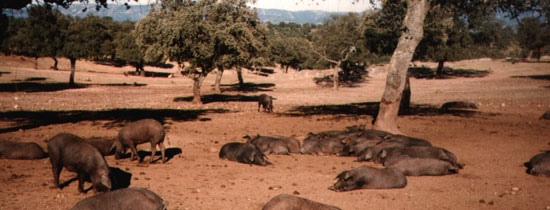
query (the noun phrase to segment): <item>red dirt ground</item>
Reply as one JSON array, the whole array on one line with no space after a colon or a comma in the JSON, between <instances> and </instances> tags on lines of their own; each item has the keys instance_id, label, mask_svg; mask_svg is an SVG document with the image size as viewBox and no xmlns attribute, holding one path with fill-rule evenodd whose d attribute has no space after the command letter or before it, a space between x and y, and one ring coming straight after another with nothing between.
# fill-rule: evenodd
<instances>
[{"instance_id":1,"label":"red dirt ground","mask_svg":"<svg viewBox=\"0 0 550 210\"><path fill-rule=\"evenodd\" d=\"M408 177L408 185L402 189L378 190L359 190L348 192L335 192L327 189L341 171L364 165L383 167L377 164L354 162L352 157L298 155L284 156L270 155L269 159L274 165L263 167L237 163L217 158L219 149L225 142L244 141L241 136L258 134L294 136L301 140L310 132L341 129L352 125L365 124L371 129L372 111L365 103L379 101L385 85L385 66L370 67L370 78L358 87L335 90L316 86L312 77L328 75L330 71L307 71L283 73L279 70L267 77L259 76L248 71L243 74L245 82L267 85L248 92L235 92L227 86L221 96L240 95L237 101L214 97L202 106L175 99L191 96L192 80L177 74L170 78L154 78L124 75L131 67L118 68L81 61L77 62L76 83L92 85L85 88L40 92L0 92L0 129L15 128L16 131L0 133L0 141L33 141L46 148L46 140L61 132L68 132L84 137L115 137L126 119L156 116L164 119L167 129L168 147L179 147L184 151L166 163L141 163L127 159L115 160L113 156L106 156L108 164L133 173L131 187L146 187L169 202L168 209L259 209L274 196L282 193L293 194L346 209L550 209L550 178L527 175L523 163L539 152L550 149L550 121L538 119L542 114L550 109L550 63L512 63L496 60L480 59L449 63L448 67L491 71L486 77L442 79L411 79L413 112L398 119L401 132L411 136L427 139L437 146L446 148L456 154L465 167L459 174L435 177ZM68 209L80 200L92 195L92 190L85 195L77 193L77 181L62 189L52 189L53 181L49 159L33 160L12 160L0 159L0 209ZM15 80L38 79L41 83L68 82L69 72L48 70L52 59L39 59L39 69L35 71L32 59L12 56L0 56L0 83L7 86ZM440 114L433 110L448 101L468 101L476 103L479 108L476 112L460 112L452 114ZM275 113L257 113L257 103L245 100L247 96L256 96L264 92L275 97ZM202 95L214 94L211 88L214 77L211 73L203 84ZM235 71L226 71L221 84L235 84L237 80ZM309 114L291 110L299 106L309 106L322 113ZM63 169L60 177L63 182L77 175ZM516 78L511 76L524 76L545 74L547 79ZM145 70L173 72L177 69L149 68ZM61 60L60 69L69 69L68 60ZM149 145L143 144L137 148L149 151ZM435 63L416 63L434 68ZM124 84L147 84L144 86L120 86ZM18 126L35 124L18 130ZM69 117L84 113L83 117Z\"/></svg>"}]
</instances>

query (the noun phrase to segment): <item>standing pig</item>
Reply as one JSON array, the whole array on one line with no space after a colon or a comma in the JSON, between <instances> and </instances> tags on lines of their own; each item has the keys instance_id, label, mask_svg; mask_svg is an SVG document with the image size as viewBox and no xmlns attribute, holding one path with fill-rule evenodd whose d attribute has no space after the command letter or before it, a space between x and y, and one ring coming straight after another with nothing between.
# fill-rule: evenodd
<instances>
[{"instance_id":1,"label":"standing pig","mask_svg":"<svg viewBox=\"0 0 550 210\"><path fill-rule=\"evenodd\" d=\"M273 112L273 100L276 99L271 96L265 94L261 94L258 98L258 112L260 111L260 107L262 107L265 112Z\"/></svg>"},{"instance_id":2,"label":"standing pig","mask_svg":"<svg viewBox=\"0 0 550 210\"><path fill-rule=\"evenodd\" d=\"M104 156L112 155L114 153L113 148L114 150L113 145L115 140L116 139L112 138L92 137L90 138L86 138L85 140L89 143L96 147L102 154Z\"/></svg>"},{"instance_id":3,"label":"standing pig","mask_svg":"<svg viewBox=\"0 0 550 210\"><path fill-rule=\"evenodd\" d=\"M167 206L167 202L165 201L159 196L153 192L144 188L125 188L91 196L80 201L72 208L69 210L165 210Z\"/></svg>"},{"instance_id":4,"label":"standing pig","mask_svg":"<svg viewBox=\"0 0 550 210\"><path fill-rule=\"evenodd\" d=\"M527 173L530 174L537 176L550 176L550 151L546 151L546 152L538 154L532 157L529 162L525 162L524 164L527 168Z\"/></svg>"},{"instance_id":5,"label":"standing pig","mask_svg":"<svg viewBox=\"0 0 550 210\"><path fill-rule=\"evenodd\" d=\"M337 207L324 204L307 199L295 196L284 194L280 194L272 199L267 203L265 205L261 210L342 210Z\"/></svg>"},{"instance_id":6,"label":"standing pig","mask_svg":"<svg viewBox=\"0 0 550 210\"><path fill-rule=\"evenodd\" d=\"M329 187L330 190L339 191L348 191L358 189L378 189L401 188L405 187L407 183L407 179L401 170L393 168L376 168L368 166L363 166L351 170L345 171L341 173L336 177L338 180L333 186Z\"/></svg>"},{"instance_id":7,"label":"standing pig","mask_svg":"<svg viewBox=\"0 0 550 210\"><path fill-rule=\"evenodd\" d=\"M44 152L44 150L37 143L31 142L16 142L0 141L0 158L13 159L40 159L48 157L48 154Z\"/></svg>"},{"instance_id":8,"label":"standing pig","mask_svg":"<svg viewBox=\"0 0 550 210\"><path fill-rule=\"evenodd\" d=\"M138 155L136 145L148 142L152 143L151 144L151 152L152 152L150 161L152 164L156 151L156 145L159 145L161 152L161 159L163 163L166 161L165 156L165 148L163 143L165 136L165 132L164 128L161 123L156 120L152 119L143 119L130 123L121 129L116 140L115 139L114 146L116 147L116 151L115 159L119 159L123 151L126 152L126 148L130 147L131 151L131 160L136 160Z\"/></svg>"},{"instance_id":9,"label":"standing pig","mask_svg":"<svg viewBox=\"0 0 550 210\"><path fill-rule=\"evenodd\" d=\"M400 170L407 176L432 176L452 174L458 173L459 169L452 165L450 162L438 159L430 158L415 158L405 157L390 164L385 167L392 168L396 168Z\"/></svg>"},{"instance_id":10,"label":"standing pig","mask_svg":"<svg viewBox=\"0 0 550 210\"><path fill-rule=\"evenodd\" d=\"M224 144L221 149L219 153L219 158L224 159L224 158L233 161L249 164L254 164L258 165L265 166L271 163L265 159L265 155L261 152L259 148L252 144L248 143L230 142L231 143Z\"/></svg>"},{"instance_id":11,"label":"standing pig","mask_svg":"<svg viewBox=\"0 0 550 210\"><path fill-rule=\"evenodd\" d=\"M61 133L48 140L48 150L54 178L54 183L55 187L61 187L59 184L59 176L62 169L64 166L67 170L78 173L78 191L84 193L83 185L86 178L90 179L93 185L94 191L107 191L111 189L111 181L109 177L109 168L102 154L98 150L98 149L81 138L72 134L66 133Z\"/></svg>"}]
</instances>

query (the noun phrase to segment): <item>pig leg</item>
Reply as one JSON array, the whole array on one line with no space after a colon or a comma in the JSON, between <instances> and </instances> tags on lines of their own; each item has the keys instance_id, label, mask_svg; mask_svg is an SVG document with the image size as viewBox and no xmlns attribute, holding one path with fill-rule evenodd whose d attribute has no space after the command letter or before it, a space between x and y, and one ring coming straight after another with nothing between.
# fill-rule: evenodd
<instances>
[{"instance_id":1,"label":"pig leg","mask_svg":"<svg viewBox=\"0 0 550 210\"><path fill-rule=\"evenodd\" d=\"M156 143L155 145L152 141L151 144L151 156L150 163L153 163L154 157L156 153Z\"/></svg>"},{"instance_id":2,"label":"pig leg","mask_svg":"<svg viewBox=\"0 0 550 210\"><path fill-rule=\"evenodd\" d=\"M165 147L163 143L164 142L161 142L158 144L161 151L161 156L163 164L165 161L166 163L165 154Z\"/></svg>"},{"instance_id":3,"label":"pig leg","mask_svg":"<svg viewBox=\"0 0 550 210\"><path fill-rule=\"evenodd\" d=\"M79 173L77 174L78 178L78 191L81 193L85 193L84 190L85 174L83 173Z\"/></svg>"},{"instance_id":4,"label":"pig leg","mask_svg":"<svg viewBox=\"0 0 550 210\"><path fill-rule=\"evenodd\" d=\"M59 181L59 176L62 169L62 166L58 164L54 165L53 163L52 165L52 169L54 180L54 188L60 188Z\"/></svg>"},{"instance_id":5,"label":"pig leg","mask_svg":"<svg viewBox=\"0 0 550 210\"><path fill-rule=\"evenodd\" d=\"M131 144L130 146L131 152L131 160L135 160L139 157L137 157L138 155L137 150L135 144Z\"/></svg>"}]
</instances>

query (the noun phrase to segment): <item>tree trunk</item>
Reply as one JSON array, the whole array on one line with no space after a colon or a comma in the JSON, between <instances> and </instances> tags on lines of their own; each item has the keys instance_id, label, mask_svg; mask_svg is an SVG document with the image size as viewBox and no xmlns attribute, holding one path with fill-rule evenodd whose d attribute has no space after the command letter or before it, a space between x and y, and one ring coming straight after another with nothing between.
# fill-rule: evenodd
<instances>
[{"instance_id":1,"label":"tree trunk","mask_svg":"<svg viewBox=\"0 0 550 210\"><path fill-rule=\"evenodd\" d=\"M34 68L37 69L38 69L38 57L34 57Z\"/></svg>"},{"instance_id":2,"label":"tree trunk","mask_svg":"<svg viewBox=\"0 0 550 210\"><path fill-rule=\"evenodd\" d=\"M336 64L334 68L333 77L333 89L337 90L339 86L339 73L338 75L340 66L339 64Z\"/></svg>"},{"instance_id":3,"label":"tree trunk","mask_svg":"<svg viewBox=\"0 0 550 210\"><path fill-rule=\"evenodd\" d=\"M405 86L408 68L408 65L412 59L415 50L423 35L423 27L425 18L429 8L428 0L407 0L407 10L406 15L403 21L403 31L399 39L398 44L393 54L389 64L385 89L380 104L379 112L374 125L374 129L382 130L393 133L401 133L396 123L403 91Z\"/></svg>"},{"instance_id":4,"label":"tree trunk","mask_svg":"<svg viewBox=\"0 0 550 210\"><path fill-rule=\"evenodd\" d=\"M286 65L285 70L284 74L285 72L285 74L288 73L288 69L290 65Z\"/></svg>"},{"instance_id":5,"label":"tree trunk","mask_svg":"<svg viewBox=\"0 0 550 210\"><path fill-rule=\"evenodd\" d=\"M218 71L216 77L214 89L216 91L214 92L221 93L220 85L223 73L224 73L224 71L223 67L219 66L218 69Z\"/></svg>"},{"instance_id":6,"label":"tree trunk","mask_svg":"<svg viewBox=\"0 0 550 210\"><path fill-rule=\"evenodd\" d=\"M239 84L239 89L245 88L244 87L244 83L242 75L242 69L241 67L237 67L237 73Z\"/></svg>"},{"instance_id":7,"label":"tree trunk","mask_svg":"<svg viewBox=\"0 0 550 210\"><path fill-rule=\"evenodd\" d=\"M70 59L71 71L70 76L69 85L73 85L75 84L74 79L75 71L76 59L74 58L68 58Z\"/></svg>"},{"instance_id":8,"label":"tree trunk","mask_svg":"<svg viewBox=\"0 0 550 210\"><path fill-rule=\"evenodd\" d=\"M444 65L445 60L441 60L439 61L438 62L438 66L436 72L436 78L441 78L442 76Z\"/></svg>"},{"instance_id":9,"label":"tree trunk","mask_svg":"<svg viewBox=\"0 0 550 210\"><path fill-rule=\"evenodd\" d=\"M202 72L199 76L194 78L193 91L193 98L192 102L198 104L202 104L200 90L203 81L206 76Z\"/></svg>"},{"instance_id":10,"label":"tree trunk","mask_svg":"<svg viewBox=\"0 0 550 210\"><path fill-rule=\"evenodd\" d=\"M54 70L58 70L58 59L54 56L51 58L54 60L54 64L52 68Z\"/></svg>"}]
</instances>

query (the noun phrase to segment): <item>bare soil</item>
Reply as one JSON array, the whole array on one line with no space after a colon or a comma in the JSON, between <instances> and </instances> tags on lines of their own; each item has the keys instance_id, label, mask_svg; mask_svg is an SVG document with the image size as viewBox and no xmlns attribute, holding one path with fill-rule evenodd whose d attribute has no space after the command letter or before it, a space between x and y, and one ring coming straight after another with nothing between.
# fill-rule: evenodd
<instances>
[{"instance_id":1,"label":"bare soil","mask_svg":"<svg viewBox=\"0 0 550 210\"><path fill-rule=\"evenodd\" d=\"M428 177L408 177L408 185L402 189L376 190L359 190L348 192L335 192L327 189L341 171L365 165L383 167L373 163L354 162L354 157L299 155L270 155L269 160L274 164L266 167L238 163L219 159L217 153L224 143L235 141L242 142L245 135L278 135L293 136L301 140L310 132L344 129L348 126L364 124L369 128L385 85L385 66L374 66L369 69L371 76L357 87L333 89L315 86L313 77L329 75L330 71L307 71L283 73L279 69L266 77L245 70L244 79L248 84L246 91L239 91L234 86L238 79L234 71L226 71L222 81L222 94L216 94L212 89L215 74L208 76L202 88L204 105L190 103L192 92L192 80L177 73L175 67L169 69L146 67L146 70L174 73L171 78L157 78L123 75L124 71L132 71L132 67L119 68L82 61L77 62L76 81L81 88L74 88L64 85L69 79L69 62L61 58L59 71L49 70L53 62L50 58L39 59L39 69L35 70L32 59L13 56L0 56L0 141L36 142L46 149L46 140L61 132L68 132L84 137L103 137L114 138L123 125L129 121L147 117L162 119L167 129L168 147L183 150L166 163L148 164L148 155L143 163L126 159L115 160L113 156L106 156L107 164L132 173L131 187L146 187L169 202L169 209L259 209L274 196L282 193L293 194L346 209L550 209L550 177L538 177L526 174L523 163L539 152L550 149L550 121L539 119L550 107L550 63L511 63L498 60L482 59L449 63L448 67L455 69L467 69L471 74L459 74L446 79L411 79L412 91L412 112L398 118L398 124L402 132L411 136L426 139L455 153L465 168L455 175ZM49 160L14 160L0 159L0 209L68 209L80 200L93 195L93 190L84 195L77 192L77 182L73 182L63 189L52 188L53 179ZM251 99L263 93L275 96L275 113L257 112L257 104ZM440 112L439 107L447 101L469 101L477 104L478 110ZM63 182L75 177L75 173L63 170L60 177ZM137 150L150 151L149 144L142 144ZM434 63L414 63L418 66L436 67ZM475 76L484 71L489 71L487 75ZM16 85L15 81L26 81Z\"/></svg>"}]
</instances>

